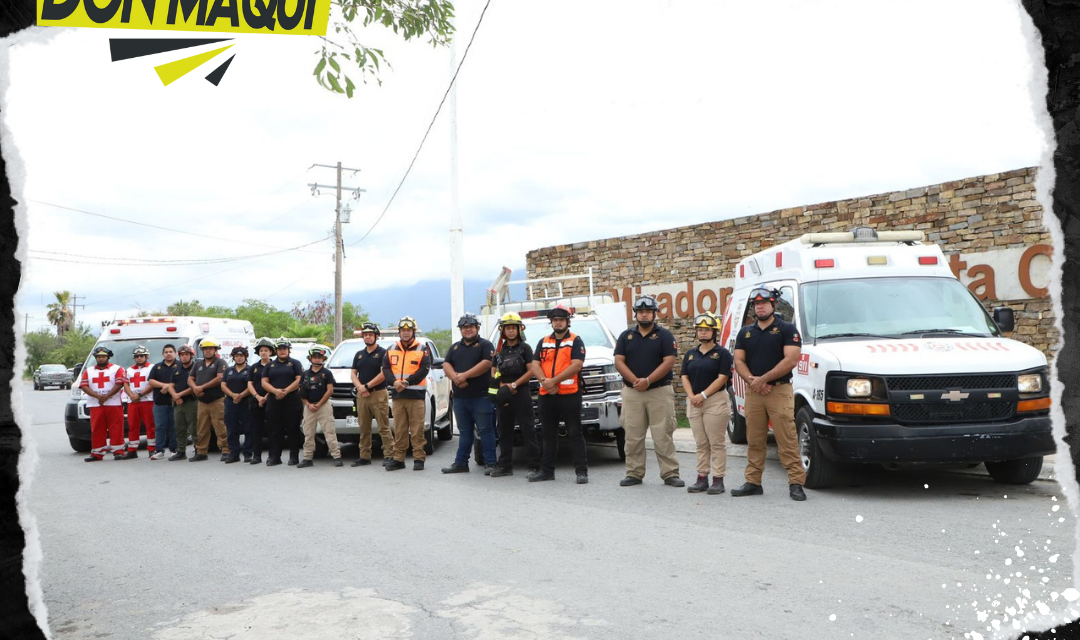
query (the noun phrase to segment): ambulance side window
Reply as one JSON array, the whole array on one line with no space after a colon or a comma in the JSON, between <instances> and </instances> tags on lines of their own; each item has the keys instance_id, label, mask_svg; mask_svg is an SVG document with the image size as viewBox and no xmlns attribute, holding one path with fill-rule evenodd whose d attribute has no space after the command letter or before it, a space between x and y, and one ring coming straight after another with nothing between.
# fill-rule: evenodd
<instances>
[{"instance_id":1,"label":"ambulance side window","mask_svg":"<svg viewBox=\"0 0 1080 640\"><path fill-rule=\"evenodd\" d=\"M777 302L776 311L786 322L795 323L794 302L794 293L791 286L783 286L779 288L780 292L780 297Z\"/></svg>"}]
</instances>

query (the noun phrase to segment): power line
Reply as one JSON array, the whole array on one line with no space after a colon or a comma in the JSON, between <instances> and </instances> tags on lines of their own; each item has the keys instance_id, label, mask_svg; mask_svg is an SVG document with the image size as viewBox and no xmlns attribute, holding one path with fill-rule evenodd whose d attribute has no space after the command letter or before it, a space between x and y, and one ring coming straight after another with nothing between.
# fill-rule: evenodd
<instances>
[{"instance_id":1,"label":"power line","mask_svg":"<svg viewBox=\"0 0 1080 640\"><path fill-rule=\"evenodd\" d=\"M269 253L265 252L242 256L200 259L176 260L164 260L148 258L129 258L123 257L80 254L31 249L27 252L34 254L42 254L91 259L88 261L72 260L39 256L31 256L36 260L43 260L84 264L114 265L123 266L172 266L201 265L231 262L296 250L326 240L323 238L316 241Z\"/></svg>"},{"instance_id":2,"label":"power line","mask_svg":"<svg viewBox=\"0 0 1080 640\"><path fill-rule=\"evenodd\" d=\"M273 256L281 252L271 252L253 259L246 263L187 280L173 283L163 287L132 293L109 299L88 303L87 306L99 305L105 303L128 298L148 293L160 292L181 285L219 275L223 273L241 268ZM327 240L333 236L330 235L308 244L313 244Z\"/></svg>"},{"instance_id":3,"label":"power line","mask_svg":"<svg viewBox=\"0 0 1080 640\"><path fill-rule=\"evenodd\" d=\"M208 235L177 229L164 227L128 219L88 211L42 201L38 200L30 200L33 202L44 205L97 217L165 231L209 239L217 240L235 244L244 244L268 248L290 250L286 248L241 240L234 238L228 238Z\"/></svg>"},{"instance_id":4,"label":"power line","mask_svg":"<svg viewBox=\"0 0 1080 640\"><path fill-rule=\"evenodd\" d=\"M428 127L409 165L386 205L374 223L362 237L348 246L354 246L366 239L383 218L409 175L422 149L449 94L464 63L488 8L491 0L486 0L485 4L460 61Z\"/></svg>"}]
</instances>

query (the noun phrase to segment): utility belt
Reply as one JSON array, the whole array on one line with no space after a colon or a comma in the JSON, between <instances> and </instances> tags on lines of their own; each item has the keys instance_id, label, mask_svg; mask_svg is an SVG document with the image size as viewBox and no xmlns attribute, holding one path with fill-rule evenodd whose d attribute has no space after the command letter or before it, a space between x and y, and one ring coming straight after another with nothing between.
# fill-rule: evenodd
<instances>
[{"instance_id":1,"label":"utility belt","mask_svg":"<svg viewBox=\"0 0 1080 640\"><path fill-rule=\"evenodd\" d=\"M651 384L648 389L654 389L669 386L673 383L670 379L665 381ZM634 385L628 382L624 378L623 382L625 388L633 388Z\"/></svg>"}]
</instances>

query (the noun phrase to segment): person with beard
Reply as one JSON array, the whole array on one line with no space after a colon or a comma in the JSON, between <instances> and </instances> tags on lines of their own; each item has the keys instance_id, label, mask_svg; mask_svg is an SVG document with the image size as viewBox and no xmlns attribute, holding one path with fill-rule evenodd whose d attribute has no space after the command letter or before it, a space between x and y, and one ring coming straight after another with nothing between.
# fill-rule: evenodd
<instances>
[{"instance_id":1,"label":"person with beard","mask_svg":"<svg viewBox=\"0 0 1080 640\"><path fill-rule=\"evenodd\" d=\"M656 300L652 296L642 295L633 303L633 309L637 326L626 330L619 336L614 351L615 367L623 378L621 421L625 432L626 476L619 484L624 487L642 484L645 473L646 448L645 444L646 430L651 434L663 484L681 488L686 485L679 476L679 467L673 437L676 424L672 370L677 356L677 343L670 331L656 323L658 308Z\"/></svg>"},{"instance_id":2,"label":"person with beard","mask_svg":"<svg viewBox=\"0 0 1080 640\"><path fill-rule=\"evenodd\" d=\"M797 328L775 314L776 300L780 292L758 287L749 293L756 321L739 330L734 347L734 370L748 386L745 401L747 448L746 483L730 492L732 496L762 495L762 474L766 456L768 427L771 420L780 460L787 472L789 483L789 494L792 500L803 501L806 497L803 486L806 474L800 457L794 418L794 398L791 372L797 366L801 350L801 339Z\"/></svg>"},{"instance_id":3,"label":"person with beard","mask_svg":"<svg viewBox=\"0 0 1080 640\"><path fill-rule=\"evenodd\" d=\"M398 321L399 340L387 350L382 369L386 382L392 390L392 402L394 446L393 459L384 466L387 471L405 469L404 459L411 440L414 461L413 470L424 470L426 455L424 448L426 444L424 419L427 391L427 376L430 370L431 358L429 350L415 338L418 327L416 322L411 316L405 316Z\"/></svg>"},{"instance_id":4,"label":"person with beard","mask_svg":"<svg viewBox=\"0 0 1080 640\"><path fill-rule=\"evenodd\" d=\"M252 365L248 389L251 400L250 409L250 434L252 457L249 464L262 464L262 439L264 435L268 434L266 408L268 393L262 384L262 378L275 352L275 342L266 337L258 339L255 347L256 353L259 357L259 361Z\"/></svg>"},{"instance_id":5,"label":"person with beard","mask_svg":"<svg viewBox=\"0 0 1080 640\"><path fill-rule=\"evenodd\" d=\"M521 430L525 447L527 466L530 473L540 470L540 453L534 421L532 398L528 382L533 376L530 365L533 360L533 349L525 342L524 325L519 314L510 312L499 319L500 337L492 367L495 372L492 376L497 415L499 454L496 469L491 472L490 477L500 477L513 475L513 465L512 461L515 421Z\"/></svg>"},{"instance_id":6,"label":"person with beard","mask_svg":"<svg viewBox=\"0 0 1080 640\"><path fill-rule=\"evenodd\" d=\"M95 365L82 371L79 386L86 398L86 406L90 413L92 454L83 460L87 462L101 461L107 452L111 452L116 460L125 459L124 416L120 394L126 382L125 369L109 361L114 354L111 350L103 346L94 348L92 354L95 359Z\"/></svg>"},{"instance_id":7,"label":"person with beard","mask_svg":"<svg viewBox=\"0 0 1080 640\"><path fill-rule=\"evenodd\" d=\"M190 435L193 441L196 437L198 404L189 384L190 379L194 366L194 349L189 345L185 344L180 346L177 352L180 362L180 366L174 369L172 379L167 390L172 398L178 445L177 450L168 460L175 461L186 459L186 448Z\"/></svg>"},{"instance_id":8,"label":"person with beard","mask_svg":"<svg viewBox=\"0 0 1080 640\"><path fill-rule=\"evenodd\" d=\"M291 342L282 336L276 342L277 357L268 364L261 378L261 382L268 395L266 414L270 435L270 442L267 466L280 465L284 439L287 433L290 446L290 454L289 465L297 465L299 461L299 449L304 436L300 431L300 425L303 415L303 407L298 390L304 369L301 363L296 359L291 357Z\"/></svg>"},{"instance_id":9,"label":"person with beard","mask_svg":"<svg viewBox=\"0 0 1080 640\"><path fill-rule=\"evenodd\" d=\"M457 321L462 339L451 346L443 364L443 369L451 384L454 415L459 430L459 443L455 460L451 465L442 469L442 474L469 472L468 460L472 450L475 435L480 436L485 466L485 475L490 475L496 464L496 441L493 424L493 406L488 397L494 348L488 340L479 337L480 321L473 313L466 313Z\"/></svg>"},{"instance_id":10,"label":"person with beard","mask_svg":"<svg viewBox=\"0 0 1080 640\"><path fill-rule=\"evenodd\" d=\"M541 468L527 476L528 482L553 481L558 445L558 428L560 421L565 424L572 445L577 484L588 484L587 450L581 426L582 384L580 374L585 358L585 346L581 338L569 331L571 313L564 305L559 304L547 313L553 332L537 343L531 368L540 385L539 409L543 441L541 457Z\"/></svg>"},{"instance_id":11,"label":"person with beard","mask_svg":"<svg viewBox=\"0 0 1080 640\"><path fill-rule=\"evenodd\" d=\"M174 455L177 451L177 444L176 427L171 397L168 392L176 369L180 366L176 359L176 347L172 344L167 344L162 348L163 361L153 366L149 375L149 384L153 391L153 414L156 430L156 452L151 456L151 460L159 460L164 458L166 449L170 450Z\"/></svg>"},{"instance_id":12,"label":"person with beard","mask_svg":"<svg viewBox=\"0 0 1080 640\"><path fill-rule=\"evenodd\" d=\"M193 369L191 389L198 400L196 453L189 461L194 462L206 460L212 428L216 436L216 441L221 452L220 461L225 462L230 455L224 416L225 408L225 395L221 385L227 366L219 354L220 346L214 339L207 337L202 340L200 346L204 358L196 363Z\"/></svg>"},{"instance_id":13,"label":"person with beard","mask_svg":"<svg viewBox=\"0 0 1080 640\"><path fill-rule=\"evenodd\" d=\"M371 424L373 420L377 423L383 455L384 467L393 460L393 438L389 425L389 399L385 377L382 371L386 350L377 343L381 331L377 324L367 322L362 325L361 334L365 347L356 353L353 360L351 375L352 383L356 391L356 411L360 429L359 458L350 465L354 467L370 465L372 452L372 437Z\"/></svg>"},{"instance_id":14,"label":"person with beard","mask_svg":"<svg viewBox=\"0 0 1080 640\"><path fill-rule=\"evenodd\" d=\"M732 357L726 348L716 343L720 327L720 319L709 311L695 317L695 334L700 344L688 350L684 356L681 369L681 382L687 398L687 409L686 414L696 441L697 465L697 481L686 489L691 493L706 491L710 495L723 494L727 452L726 443L726 431L730 408L726 389L731 375ZM710 469L713 475L713 485L708 484Z\"/></svg>"}]
</instances>

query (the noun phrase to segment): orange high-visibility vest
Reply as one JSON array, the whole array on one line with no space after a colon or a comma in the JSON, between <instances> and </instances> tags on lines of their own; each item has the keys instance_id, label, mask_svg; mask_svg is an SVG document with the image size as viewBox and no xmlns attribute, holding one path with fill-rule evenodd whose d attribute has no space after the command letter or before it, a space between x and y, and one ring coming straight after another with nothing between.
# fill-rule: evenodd
<instances>
[{"instance_id":1,"label":"orange high-visibility vest","mask_svg":"<svg viewBox=\"0 0 1080 640\"><path fill-rule=\"evenodd\" d=\"M385 354L390 360L391 370L398 379L405 380L419 370L426 351L423 345L419 342L414 341L412 348L407 348L399 341ZM427 384L426 376L421 382L415 385L407 385L406 389L421 390L426 390Z\"/></svg>"},{"instance_id":2,"label":"orange high-visibility vest","mask_svg":"<svg viewBox=\"0 0 1080 640\"><path fill-rule=\"evenodd\" d=\"M574 342L577 337L574 333L568 331L566 336L561 340L557 340L552 333L546 336L541 343L540 362L541 369L546 377L554 377L568 368L571 364L571 354ZM563 381L558 386L558 394L570 394L579 392L579 375ZM542 385L540 391L540 395L549 395Z\"/></svg>"}]
</instances>

